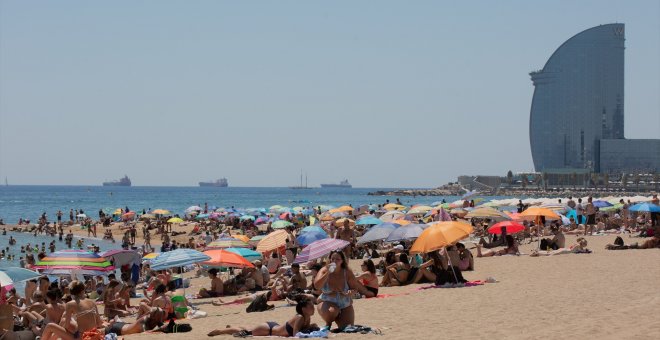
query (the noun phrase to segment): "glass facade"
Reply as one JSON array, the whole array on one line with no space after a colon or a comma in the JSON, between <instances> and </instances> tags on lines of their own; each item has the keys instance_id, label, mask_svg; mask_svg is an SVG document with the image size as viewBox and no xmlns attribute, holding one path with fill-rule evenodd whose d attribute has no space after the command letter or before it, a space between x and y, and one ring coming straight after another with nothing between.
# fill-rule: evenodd
<instances>
[{"instance_id":1,"label":"glass facade","mask_svg":"<svg viewBox=\"0 0 660 340\"><path fill-rule=\"evenodd\" d=\"M644 139L625 139L621 140L600 140L600 164L601 172L614 173L630 172L635 173L654 173L660 171L660 140Z\"/></svg>"},{"instance_id":2,"label":"glass facade","mask_svg":"<svg viewBox=\"0 0 660 340\"><path fill-rule=\"evenodd\" d=\"M624 24L607 24L588 29L570 38L555 51L541 70L529 73L535 87L530 114L530 140L532 155L536 171L540 172L550 169L580 168L600 172L600 139L624 139L624 52L625 30Z\"/></svg>"}]
</instances>

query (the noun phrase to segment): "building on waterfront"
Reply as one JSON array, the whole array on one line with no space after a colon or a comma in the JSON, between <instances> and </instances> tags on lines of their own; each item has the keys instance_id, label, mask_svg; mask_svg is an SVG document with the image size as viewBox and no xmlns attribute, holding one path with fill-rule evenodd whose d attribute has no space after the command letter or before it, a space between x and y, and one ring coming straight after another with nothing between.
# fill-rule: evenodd
<instances>
[{"instance_id":1,"label":"building on waterfront","mask_svg":"<svg viewBox=\"0 0 660 340\"><path fill-rule=\"evenodd\" d=\"M624 138L624 57L625 25L617 23L593 27L577 34L562 44L551 56L541 70L529 73L535 88L530 111L530 143L534 165L537 172L564 172L571 169L584 169L598 173L616 173L635 172L650 173L660 171L660 140L632 140Z\"/></svg>"}]
</instances>

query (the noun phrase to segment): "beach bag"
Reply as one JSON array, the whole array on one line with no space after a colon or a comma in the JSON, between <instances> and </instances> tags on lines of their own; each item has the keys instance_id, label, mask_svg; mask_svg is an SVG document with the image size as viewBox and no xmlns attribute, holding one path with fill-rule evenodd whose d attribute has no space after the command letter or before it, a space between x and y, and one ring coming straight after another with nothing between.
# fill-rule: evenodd
<instances>
[{"instance_id":1,"label":"beach bag","mask_svg":"<svg viewBox=\"0 0 660 340\"><path fill-rule=\"evenodd\" d=\"M84 340L104 340L104 335L101 334L98 329L93 329L83 333L81 339Z\"/></svg>"},{"instance_id":2,"label":"beach bag","mask_svg":"<svg viewBox=\"0 0 660 340\"><path fill-rule=\"evenodd\" d=\"M624 240L619 236L617 236L614 242L615 245L619 246L623 246L624 244Z\"/></svg>"}]
</instances>

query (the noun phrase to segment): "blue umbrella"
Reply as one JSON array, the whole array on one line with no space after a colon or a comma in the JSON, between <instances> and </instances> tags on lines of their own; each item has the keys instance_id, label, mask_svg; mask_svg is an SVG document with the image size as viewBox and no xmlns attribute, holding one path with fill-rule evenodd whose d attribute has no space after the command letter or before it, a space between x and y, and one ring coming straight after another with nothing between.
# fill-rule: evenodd
<instances>
[{"instance_id":1,"label":"blue umbrella","mask_svg":"<svg viewBox=\"0 0 660 340\"><path fill-rule=\"evenodd\" d=\"M17 282L27 281L33 279L40 277L42 274L37 272L22 268L16 267L8 267L6 268L0 268L0 282L2 286L7 286Z\"/></svg>"},{"instance_id":2,"label":"blue umbrella","mask_svg":"<svg viewBox=\"0 0 660 340\"><path fill-rule=\"evenodd\" d=\"M301 231L301 233L316 231L317 232L322 232L327 234L327 232L321 227L317 225L312 225L310 226L304 227Z\"/></svg>"},{"instance_id":3,"label":"blue umbrella","mask_svg":"<svg viewBox=\"0 0 660 340\"><path fill-rule=\"evenodd\" d=\"M594 201L592 203L595 207L602 208L613 206L612 204L606 201L598 200Z\"/></svg>"},{"instance_id":4,"label":"blue umbrella","mask_svg":"<svg viewBox=\"0 0 660 340\"><path fill-rule=\"evenodd\" d=\"M359 219L356 221L356 225L375 225L383 223L383 221L373 216L368 216Z\"/></svg>"},{"instance_id":5,"label":"blue umbrella","mask_svg":"<svg viewBox=\"0 0 660 340\"><path fill-rule=\"evenodd\" d=\"M250 220L254 221L255 219L255 217L251 215L244 215L240 217L240 219L241 221Z\"/></svg>"},{"instance_id":6,"label":"blue umbrella","mask_svg":"<svg viewBox=\"0 0 660 340\"><path fill-rule=\"evenodd\" d=\"M641 203L633 205L629 209L630 211L639 212L656 212L656 213L660 212L660 206L654 204L648 203Z\"/></svg>"},{"instance_id":7,"label":"blue umbrella","mask_svg":"<svg viewBox=\"0 0 660 340\"><path fill-rule=\"evenodd\" d=\"M393 223L382 223L382 224L374 226L361 237L360 238L357 243L359 244L376 241L380 241L385 239L400 225Z\"/></svg>"},{"instance_id":8,"label":"blue umbrella","mask_svg":"<svg viewBox=\"0 0 660 340\"><path fill-rule=\"evenodd\" d=\"M426 225L422 224L407 224L409 225L402 226L398 228L391 232L385 241L388 242L392 242L404 240L416 239L423 232Z\"/></svg>"},{"instance_id":9,"label":"blue umbrella","mask_svg":"<svg viewBox=\"0 0 660 340\"><path fill-rule=\"evenodd\" d=\"M209 217L211 215L207 214L200 214L198 215L197 215L196 219L205 219Z\"/></svg>"},{"instance_id":10,"label":"blue umbrella","mask_svg":"<svg viewBox=\"0 0 660 340\"><path fill-rule=\"evenodd\" d=\"M196 250L184 248L180 248L172 251L162 253L153 260L151 262L151 269L156 270L161 270L176 267L181 267L201 262L210 260L210 257Z\"/></svg>"},{"instance_id":11,"label":"blue umbrella","mask_svg":"<svg viewBox=\"0 0 660 340\"><path fill-rule=\"evenodd\" d=\"M253 250L246 248L225 248L224 250L226 251L235 253L245 258L246 259L251 262L262 259L262 254Z\"/></svg>"},{"instance_id":12,"label":"blue umbrella","mask_svg":"<svg viewBox=\"0 0 660 340\"><path fill-rule=\"evenodd\" d=\"M316 231L309 231L301 234L297 237L297 240L299 244L305 246L319 240L328 238L327 232L323 231L324 232Z\"/></svg>"}]
</instances>

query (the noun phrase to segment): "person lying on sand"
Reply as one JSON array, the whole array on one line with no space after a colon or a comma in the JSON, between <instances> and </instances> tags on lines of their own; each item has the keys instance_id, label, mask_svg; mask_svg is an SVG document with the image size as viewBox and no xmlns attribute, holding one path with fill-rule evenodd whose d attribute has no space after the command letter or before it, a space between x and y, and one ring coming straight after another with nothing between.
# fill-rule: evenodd
<instances>
[{"instance_id":1,"label":"person lying on sand","mask_svg":"<svg viewBox=\"0 0 660 340\"><path fill-rule=\"evenodd\" d=\"M228 325L226 328L214 330L208 333L208 336L213 336L227 334L232 334L237 337L260 336L271 336L292 337L300 331L305 329L318 328L315 324L311 324L311 317L315 311L314 305L311 300L302 297L296 306L296 315L290 319L283 325L270 321L250 328L244 327L232 327Z\"/></svg>"},{"instance_id":2,"label":"person lying on sand","mask_svg":"<svg viewBox=\"0 0 660 340\"><path fill-rule=\"evenodd\" d=\"M604 247L608 250L614 250L637 249L645 249L660 248L660 237L656 234L655 236L645 241L641 244L635 243L629 245L625 245L623 240L620 236L616 238L614 244L609 244Z\"/></svg>"},{"instance_id":3,"label":"person lying on sand","mask_svg":"<svg viewBox=\"0 0 660 340\"><path fill-rule=\"evenodd\" d=\"M506 238L505 238L507 246L506 248L495 251L490 250L482 253L481 249L481 245L477 244L477 257L488 257L506 255L515 255L519 254L519 252L517 244L511 235L506 235Z\"/></svg>"},{"instance_id":4,"label":"person lying on sand","mask_svg":"<svg viewBox=\"0 0 660 340\"><path fill-rule=\"evenodd\" d=\"M531 253L530 256L534 257L541 256L549 256L565 254L590 253L592 252L587 248L586 249L587 243L587 239L581 237L576 240L576 243L572 245L568 248L560 248L556 250L549 251L537 250Z\"/></svg>"}]
</instances>

